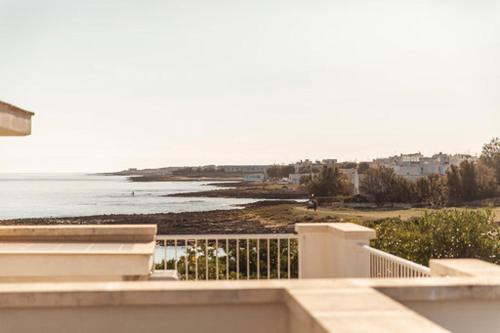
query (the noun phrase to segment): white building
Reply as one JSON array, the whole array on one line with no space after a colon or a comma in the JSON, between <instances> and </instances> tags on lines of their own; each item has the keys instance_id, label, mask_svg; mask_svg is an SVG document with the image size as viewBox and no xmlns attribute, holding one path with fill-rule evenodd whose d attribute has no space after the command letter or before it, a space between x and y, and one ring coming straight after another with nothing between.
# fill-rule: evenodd
<instances>
[{"instance_id":1,"label":"white building","mask_svg":"<svg viewBox=\"0 0 500 333\"><path fill-rule=\"evenodd\" d=\"M268 165L222 165L224 166L219 166L219 169L223 169L225 172L232 173L265 173L270 166Z\"/></svg>"},{"instance_id":2,"label":"white building","mask_svg":"<svg viewBox=\"0 0 500 333\"><path fill-rule=\"evenodd\" d=\"M266 178L265 174L263 173L257 173L255 174L246 174L244 177L244 181L247 182L263 182Z\"/></svg>"},{"instance_id":3,"label":"white building","mask_svg":"<svg viewBox=\"0 0 500 333\"><path fill-rule=\"evenodd\" d=\"M465 160L474 160L475 158L469 155L458 154L456 155L450 155L441 153L434 155L431 157L425 157L420 153L415 153L413 154L404 154L387 158L383 158L374 160L374 163L392 168L396 174L410 180L415 180L432 174L445 175L449 168L453 165L458 165Z\"/></svg>"},{"instance_id":4,"label":"white building","mask_svg":"<svg viewBox=\"0 0 500 333\"><path fill-rule=\"evenodd\" d=\"M311 175L308 173L292 173L294 174L290 174L288 178L288 182L292 184L299 185L302 178L305 177L306 177Z\"/></svg>"}]
</instances>

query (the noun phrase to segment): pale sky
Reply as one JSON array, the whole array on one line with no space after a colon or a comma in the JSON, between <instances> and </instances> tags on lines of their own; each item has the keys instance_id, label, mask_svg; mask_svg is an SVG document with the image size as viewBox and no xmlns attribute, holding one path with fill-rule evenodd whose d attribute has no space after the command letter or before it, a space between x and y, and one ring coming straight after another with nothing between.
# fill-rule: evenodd
<instances>
[{"instance_id":1,"label":"pale sky","mask_svg":"<svg viewBox=\"0 0 500 333\"><path fill-rule=\"evenodd\" d=\"M127 0L93 1L46 0L42 1L0 0L0 99L35 112L32 137L0 138L0 172L102 171L175 165L230 164L258 164L313 159L365 160L405 152L458 152L479 153L483 143L500 134L500 1L492 0L324 0L195 0L131 1Z\"/></svg>"}]
</instances>

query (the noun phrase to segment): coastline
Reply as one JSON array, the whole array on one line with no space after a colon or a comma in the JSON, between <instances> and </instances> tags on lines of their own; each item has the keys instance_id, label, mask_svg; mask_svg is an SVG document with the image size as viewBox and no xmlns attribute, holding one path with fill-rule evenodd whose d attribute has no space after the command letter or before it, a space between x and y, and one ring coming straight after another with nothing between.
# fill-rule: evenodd
<instances>
[{"instance_id":1,"label":"coastline","mask_svg":"<svg viewBox=\"0 0 500 333\"><path fill-rule=\"evenodd\" d=\"M170 176L156 176L158 175L150 176L146 176L139 175L135 176L128 176L128 180L132 182L192 182L196 181L219 182L223 181L226 182L238 182L243 180L239 177L229 177L225 178L211 177L192 177Z\"/></svg>"},{"instance_id":2,"label":"coastline","mask_svg":"<svg viewBox=\"0 0 500 333\"><path fill-rule=\"evenodd\" d=\"M234 183L211 183L206 185L222 187L214 190L191 192L175 193L166 195L163 197L200 197L223 198L237 198L260 199L291 200L300 200L309 198L306 190L302 187L294 185L288 185L272 183L255 183L238 182Z\"/></svg>"},{"instance_id":3,"label":"coastline","mask_svg":"<svg viewBox=\"0 0 500 333\"><path fill-rule=\"evenodd\" d=\"M219 210L196 212L147 214L117 214L76 217L32 218L1 220L0 225L42 225L93 224L157 224L159 234L234 234L243 233L247 234L270 233L293 233L295 223L307 221L314 222L322 222L326 219L321 216L315 216L308 212L299 214L295 213L294 207L304 206L298 203L287 201L262 201L246 205L241 209Z\"/></svg>"}]
</instances>

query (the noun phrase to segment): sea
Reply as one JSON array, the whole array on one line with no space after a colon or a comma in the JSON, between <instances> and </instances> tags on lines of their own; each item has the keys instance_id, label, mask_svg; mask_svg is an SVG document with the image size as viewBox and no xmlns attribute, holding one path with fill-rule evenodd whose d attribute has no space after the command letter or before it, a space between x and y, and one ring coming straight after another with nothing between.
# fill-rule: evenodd
<instances>
[{"instance_id":1,"label":"sea","mask_svg":"<svg viewBox=\"0 0 500 333\"><path fill-rule=\"evenodd\" d=\"M146 214L176 212L188 212L235 209L239 205L259 201L256 199L220 198L186 197L163 197L169 194L187 192L194 192L217 189L208 182L193 181L187 182L130 182L126 176L107 176L70 173L34 174L0 174L0 220L24 218L57 217L70 217L112 214Z\"/></svg>"}]
</instances>

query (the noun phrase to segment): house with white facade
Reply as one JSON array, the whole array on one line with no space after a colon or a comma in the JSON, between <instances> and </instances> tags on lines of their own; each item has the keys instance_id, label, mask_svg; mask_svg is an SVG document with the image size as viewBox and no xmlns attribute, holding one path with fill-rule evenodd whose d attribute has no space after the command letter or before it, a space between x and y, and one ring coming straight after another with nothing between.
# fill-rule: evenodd
<instances>
[{"instance_id":1,"label":"house with white facade","mask_svg":"<svg viewBox=\"0 0 500 333\"><path fill-rule=\"evenodd\" d=\"M453 165L458 165L465 160L474 160L475 158L469 155L460 154L454 155L450 155L441 153L434 155L431 157L426 157L420 153L415 153L411 154L404 154L387 158L383 158L374 160L375 165L381 165L392 168L396 174L410 180L414 181L418 179L432 174L436 174L444 176L448 170Z\"/></svg>"},{"instance_id":2,"label":"house with white facade","mask_svg":"<svg viewBox=\"0 0 500 333\"><path fill-rule=\"evenodd\" d=\"M266 173L267 169L268 169L272 166L269 165L221 165L223 166L218 166L218 169L221 169L229 173Z\"/></svg>"},{"instance_id":3,"label":"house with white facade","mask_svg":"<svg viewBox=\"0 0 500 333\"><path fill-rule=\"evenodd\" d=\"M247 182L256 182L256 183L260 182L264 182L266 178L266 175L263 173L256 173L252 174L245 174L244 177L244 181Z\"/></svg>"}]
</instances>

